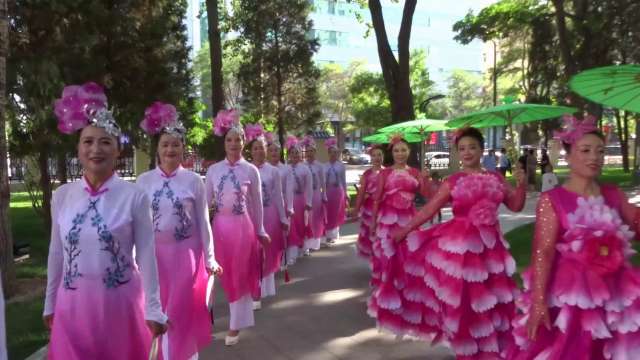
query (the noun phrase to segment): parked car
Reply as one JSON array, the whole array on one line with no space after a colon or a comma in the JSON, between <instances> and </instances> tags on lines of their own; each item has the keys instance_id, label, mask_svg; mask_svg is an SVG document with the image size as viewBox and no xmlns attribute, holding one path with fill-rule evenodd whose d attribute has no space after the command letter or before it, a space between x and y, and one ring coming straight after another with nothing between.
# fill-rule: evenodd
<instances>
[{"instance_id":1,"label":"parked car","mask_svg":"<svg viewBox=\"0 0 640 360\"><path fill-rule=\"evenodd\" d=\"M426 152L425 155L425 163L429 168L436 169L445 169L449 167L449 157L451 155L447 152Z\"/></svg>"},{"instance_id":2,"label":"parked car","mask_svg":"<svg viewBox=\"0 0 640 360\"><path fill-rule=\"evenodd\" d=\"M361 150L353 148L345 148L342 153L342 158L343 162L354 165L362 165L369 164L371 160L370 155Z\"/></svg>"}]
</instances>

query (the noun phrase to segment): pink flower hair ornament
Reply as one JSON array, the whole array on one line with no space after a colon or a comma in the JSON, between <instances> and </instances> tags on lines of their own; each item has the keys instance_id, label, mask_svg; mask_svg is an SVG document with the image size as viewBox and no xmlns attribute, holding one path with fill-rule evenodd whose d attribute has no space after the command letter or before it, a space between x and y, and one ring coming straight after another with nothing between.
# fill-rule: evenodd
<instances>
[{"instance_id":1,"label":"pink flower hair ornament","mask_svg":"<svg viewBox=\"0 0 640 360\"><path fill-rule=\"evenodd\" d=\"M149 135L156 135L165 132L172 136L180 138L184 138L186 130L182 124L178 120L178 115L176 109L173 105L156 101L150 106L146 108L144 117L139 126Z\"/></svg>"},{"instance_id":2,"label":"pink flower hair ornament","mask_svg":"<svg viewBox=\"0 0 640 360\"><path fill-rule=\"evenodd\" d=\"M451 133L450 138L451 144L453 144L455 145L459 140L467 129L469 129L469 126L466 125L462 127L455 130Z\"/></svg>"},{"instance_id":3,"label":"pink flower hair ornament","mask_svg":"<svg viewBox=\"0 0 640 360\"><path fill-rule=\"evenodd\" d=\"M273 132L265 132L264 136L267 143L267 145L274 145L278 147L279 148L281 147L279 142L276 136Z\"/></svg>"},{"instance_id":4,"label":"pink flower hair ornament","mask_svg":"<svg viewBox=\"0 0 640 360\"><path fill-rule=\"evenodd\" d=\"M572 145L586 134L599 130L596 124L596 118L591 115L587 115L582 121L571 115L565 115L563 118L563 130L554 132L554 138L561 141L566 144Z\"/></svg>"},{"instance_id":5,"label":"pink flower hair ornament","mask_svg":"<svg viewBox=\"0 0 640 360\"><path fill-rule=\"evenodd\" d=\"M328 150L332 148L337 149L338 149L338 143L336 138L334 137L328 138L330 139L325 140L324 144L325 146Z\"/></svg>"},{"instance_id":6,"label":"pink flower hair ornament","mask_svg":"<svg viewBox=\"0 0 640 360\"><path fill-rule=\"evenodd\" d=\"M65 134L72 134L81 129L89 125L103 128L111 135L117 137L121 137L121 131L113 116L112 112L107 109L108 104L106 95L103 88L95 82L89 82L82 85L73 85L65 86L63 90L62 97L54 102L54 112L58 121L58 130Z\"/></svg>"},{"instance_id":7,"label":"pink flower hair ornament","mask_svg":"<svg viewBox=\"0 0 640 360\"><path fill-rule=\"evenodd\" d=\"M220 110L217 114L214 120L214 134L221 137L225 135L230 130L234 129L240 133L245 134L240 123L240 116L238 111L234 109L230 109L228 110Z\"/></svg>"},{"instance_id":8,"label":"pink flower hair ornament","mask_svg":"<svg viewBox=\"0 0 640 360\"><path fill-rule=\"evenodd\" d=\"M303 148L308 149L316 149L316 143L314 138L310 135L305 135L301 141L301 144Z\"/></svg>"},{"instance_id":9,"label":"pink flower hair ornament","mask_svg":"<svg viewBox=\"0 0 640 360\"><path fill-rule=\"evenodd\" d=\"M301 142L293 135L289 135L286 140L285 145L286 149L289 150L293 149L300 150Z\"/></svg>"},{"instance_id":10,"label":"pink flower hair ornament","mask_svg":"<svg viewBox=\"0 0 640 360\"><path fill-rule=\"evenodd\" d=\"M389 144L388 148L390 149L395 145L404 140L404 137L402 133L394 133L389 135Z\"/></svg>"},{"instance_id":11,"label":"pink flower hair ornament","mask_svg":"<svg viewBox=\"0 0 640 360\"><path fill-rule=\"evenodd\" d=\"M263 139L266 143L265 132L263 126L260 124L246 124L244 130L247 143L257 139Z\"/></svg>"}]
</instances>

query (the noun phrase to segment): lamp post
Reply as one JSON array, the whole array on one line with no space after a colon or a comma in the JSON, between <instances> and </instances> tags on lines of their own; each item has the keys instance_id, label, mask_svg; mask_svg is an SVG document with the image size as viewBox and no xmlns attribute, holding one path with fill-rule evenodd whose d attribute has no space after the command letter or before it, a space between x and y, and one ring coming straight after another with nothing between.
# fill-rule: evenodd
<instances>
[{"instance_id":1,"label":"lamp post","mask_svg":"<svg viewBox=\"0 0 640 360\"><path fill-rule=\"evenodd\" d=\"M442 99L446 97L445 95L441 94L437 94L430 97L425 100L420 104L419 108L427 117L427 110L429 103L433 101ZM422 139L420 145L420 152L419 156L420 166L421 170L424 169L425 164L424 163L425 158L424 144L426 139L424 131L421 128L420 133Z\"/></svg>"}]
</instances>

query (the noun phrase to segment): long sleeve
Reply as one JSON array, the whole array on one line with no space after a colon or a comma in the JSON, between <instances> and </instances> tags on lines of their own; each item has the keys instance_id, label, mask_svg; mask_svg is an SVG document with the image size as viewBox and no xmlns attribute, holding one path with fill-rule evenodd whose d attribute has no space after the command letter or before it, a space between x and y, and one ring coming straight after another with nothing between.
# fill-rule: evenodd
<instances>
[{"instance_id":1,"label":"long sleeve","mask_svg":"<svg viewBox=\"0 0 640 360\"><path fill-rule=\"evenodd\" d=\"M287 169L285 177L285 182L284 195L287 212L292 213L294 212L293 204L294 192L295 184L293 176L289 170Z\"/></svg>"},{"instance_id":2,"label":"long sleeve","mask_svg":"<svg viewBox=\"0 0 640 360\"><path fill-rule=\"evenodd\" d=\"M250 208L250 214L257 236L268 236L263 225L263 208L261 184L260 176L258 170L251 165L247 165L247 169L250 179L250 185L248 191L249 200L248 204Z\"/></svg>"},{"instance_id":3,"label":"long sleeve","mask_svg":"<svg viewBox=\"0 0 640 360\"><path fill-rule=\"evenodd\" d=\"M145 319L155 321L161 323L166 323L168 317L163 313L160 299L160 295L158 273L156 259L154 233L153 229L150 202L146 194L140 194L133 209L131 209L133 216L133 230L136 258L136 262L142 275L142 280L145 297Z\"/></svg>"},{"instance_id":4,"label":"long sleeve","mask_svg":"<svg viewBox=\"0 0 640 360\"><path fill-rule=\"evenodd\" d=\"M345 195L347 192L346 173L346 170L344 166L345 165L340 164L339 169L339 173L340 183L343 188L345 192Z\"/></svg>"},{"instance_id":5,"label":"long sleeve","mask_svg":"<svg viewBox=\"0 0 640 360\"><path fill-rule=\"evenodd\" d=\"M311 170L308 168L303 170L304 165L298 165L305 173L305 196L306 204L309 208L310 207L312 206L313 198L313 182Z\"/></svg>"},{"instance_id":6,"label":"long sleeve","mask_svg":"<svg viewBox=\"0 0 640 360\"><path fill-rule=\"evenodd\" d=\"M274 199L278 212L281 223L285 224L289 224L285 211L285 203L283 194L282 183L279 172L277 168L273 168L272 174L273 172Z\"/></svg>"},{"instance_id":7,"label":"long sleeve","mask_svg":"<svg viewBox=\"0 0 640 360\"><path fill-rule=\"evenodd\" d=\"M47 273L47 282L45 302L43 315L48 315L53 314L55 309L57 292L62 278L63 270L63 251L62 240L60 236L60 231L57 219L62 193L63 189L60 189L53 194L51 206L51 219L52 226L48 258Z\"/></svg>"},{"instance_id":8,"label":"long sleeve","mask_svg":"<svg viewBox=\"0 0 640 360\"><path fill-rule=\"evenodd\" d=\"M537 207L533 246L531 254L531 265L533 273L532 286L531 288L533 304L546 305L546 290L550 271L555 255L555 246L557 239L559 226L559 222L548 194L542 194Z\"/></svg>"},{"instance_id":9,"label":"long sleeve","mask_svg":"<svg viewBox=\"0 0 640 360\"><path fill-rule=\"evenodd\" d=\"M520 183L515 189L505 181L506 191L506 195L504 200L504 204L512 211L517 212L521 211L524 207L526 199L526 182Z\"/></svg>"},{"instance_id":10,"label":"long sleeve","mask_svg":"<svg viewBox=\"0 0 640 360\"><path fill-rule=\"evenodd\" d=\"M213 167L209 167L205 179L205 191L206 201L208 208L212 208L214 204L214 193L215 189L214 186L215 186L213 177Z\"/></svg>"},{"instance_id":11,"label":"long sleeve","mask_svg":"<svg viewBox=\"0 0 640 360\"><path fill-rule=\"evenodd\" d=\"M197 220L198 232L202 243L206 266L210 269L215 269L218 265L215 260L215 256L212 231L209 221L209 213L206 195L205 185L199 177L195 181L195 216Z\"/></svg>"},{"instance_id":12,"label":"long sleeve","mask_svg":"<svg viewBox=\"0 0 640 360\"><path fill-rule=\"evenodd\" d=\"M321 166L317 166L320 168L319 175L320 189L322 193L322 197L323 201L327 201L327 195L326 190L327 192L326 181L326 177L324 169L324 167L320 165Z\"/></svg>"}]
</instances>

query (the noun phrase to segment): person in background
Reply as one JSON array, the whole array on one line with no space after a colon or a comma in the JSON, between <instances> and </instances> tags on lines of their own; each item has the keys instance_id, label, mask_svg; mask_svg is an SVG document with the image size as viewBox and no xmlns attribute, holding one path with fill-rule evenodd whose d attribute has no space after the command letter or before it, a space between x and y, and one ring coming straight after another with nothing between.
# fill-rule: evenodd
<instances>
[{"instance_id":1,"label":"person in background","mask_svg":"<svg viewBox=\"0 0 640 360\"><path fill-rule=\"evenodd\" d=\"M431 180L429 184L429 199L430 199L437 193L439 188L442 184L442 179L441 175L437 172L433 172L431 175ZM442 221L442 213L440 208L437 213L437 223L441 223ZM433 224L435 219L435 215L430 221L431 224Z\"/></svg>"},{"instance_id":2,"label":"person in background","mask_svg":"<svg viewBox=\"0 0 640 360\"><path fill-rule=\"evenodd\" d=\"M534 149L529 149L526 159L526 169L527 181L529 186L529 190L535 190L536 180L536 176L537 160Z\"/></svg>"},{"instance_id":3,"label":"person in background","mask_svg":"<svg viewBox=\"0 0 640 360\"><path fill-rule=\"evenodd\" d=\"M319 250L326 231L326 205L327 201L326 184L324 164L316 159L316 140L310 135L305 135L301 141L304 151L306 166L310 169L313 190L312 207L309 213L309 218L303 256L309 256L312 250L314 251Z\"/></svg>"},{"instance_id":4,"label":"person in background","mask_svg":"<svg viewBox=\"0 0 640 360\"><path fill-rule=\"evenodd\" d=\"M497 167L497 158L493 149L488 150L488 154L482 157L482 166L485 170L493 172L495 172Z\"/></svg>"},{"instance_id":5,"label":"person in background","mask_svg":"<svg viewBox=\"0 0 640 360\"><path fill-rule=\"evenodd\" d=\"M554 188L559 184L558 179L554 172L553 173L553 168L551 164L547 164L547 165L542 176L542 185L541 192L545 192Z\"/></svg>"},{"instance_id":6,"label":"person in background","mask_svg":"<svg viewBox=\"0 0 640 360\"><path fill-rule=\"evenodd\" d=\"M541 152L541 157L539 165L541 170L541 174L545 174L547 167L547 165L550 165L550 159L548 153L546 149L542 149Z\"/></svg>"},{"instance_id":7,"label":"person in background","mask_svg":"<svg viewBox=\"0 0 640 360\"><path fill-rule=\"evenodd\" d=\"M327 199L326 206L326 228L325 235L327 244L333 244L339 237L339 230L341 225L345 223L346 211L349 205L349 198L347 193L346 174L346 170L343 164L339 159L339 151L336 137L325 140L325 144L329 155L329 161L324 164L324 172L326 188L326 195Z\"/></svg>"},{"instance_id":8,"label":"person in background","mask_svg":"<svg viewBox=\"0 0 640 360\"><path fill-rule=\"evenodd\" d=\"M501 148L500 152L501 154L499 158L498 170L502 175L506 177L506 172L512 173L512 165L510 160L508 156L507 150L505 148Z\"/></svg>"}]
</instances>

